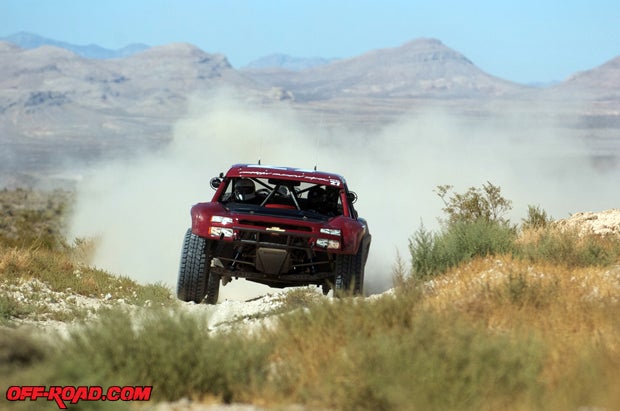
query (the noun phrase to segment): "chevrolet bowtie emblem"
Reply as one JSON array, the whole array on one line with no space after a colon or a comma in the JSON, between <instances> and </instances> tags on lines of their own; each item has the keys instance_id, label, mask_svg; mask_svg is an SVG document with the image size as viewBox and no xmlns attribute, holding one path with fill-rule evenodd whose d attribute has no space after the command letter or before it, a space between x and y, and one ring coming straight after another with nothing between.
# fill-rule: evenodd
<instances>
[{"instance_id":1,"label":"chevrolet bowtie emblem","mask_svg":"<svg viewBox=\"0 0 620 411\"><path fill-rule=\"evenodd\" d=\"M266 231L272 231L281 232L285 232L285 229L281 229L280 227L274 226L275 227L270 227L266 228Z\"/></svg>"}]
</instances>

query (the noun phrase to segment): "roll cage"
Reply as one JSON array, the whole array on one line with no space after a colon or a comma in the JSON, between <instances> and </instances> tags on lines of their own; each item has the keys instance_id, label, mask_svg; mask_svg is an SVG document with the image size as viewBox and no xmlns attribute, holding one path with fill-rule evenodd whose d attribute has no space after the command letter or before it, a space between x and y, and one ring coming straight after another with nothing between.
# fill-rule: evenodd
<instances>
[{"instance_id":1,"label":"roll cage","mask_svg":"<svg viewBox=\"0 0 620 411\"><path fill-rule=\"evenodd\" d=\"M357 198L356 194L348 191L344 185L339 187L318 183L296 180L288 180L279 178L245 177L224 177L223 180L219 178L213 179L211 184L217 191L213 200L220 203L229 209L237 211L260 211L267 212L271 210L304 217L318 217L329 218L341 215L357 219L357 214L353 206ZM251 199L241 199L234 193L240 180L250 180L256 188Z\"/></svg>"}]
</instances>

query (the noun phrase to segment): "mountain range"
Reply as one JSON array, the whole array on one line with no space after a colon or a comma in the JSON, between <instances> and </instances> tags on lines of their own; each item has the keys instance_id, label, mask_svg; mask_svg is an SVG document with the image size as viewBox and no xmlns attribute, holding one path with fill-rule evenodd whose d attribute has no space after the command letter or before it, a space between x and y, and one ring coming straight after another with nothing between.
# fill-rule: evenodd
<instances>
[{"instance_id":1,"label":"mountain range","mask_svg":"<svg viewBox=\"0 0 620 411\"><path fill-rule=\"evenodd\" d=\"M224 55L208 53L190 44L175 43L154 47L135 45L111 52L96 45L77 46L45 39L25 32L0 40L0 137L3 141L0 157L3 171L43 170L54 166L54 152L61 149L66 156L84 159L118 155L134 148L155 147L170 139L172 125L186 113L188 99L195 94L208 94L220 86L231 87L259 104L282 102L296 110L310 122L320 118L329 127L350 127L362 129L369 133L406 112L431 104L440 104L467 115L480 116L500 105L515 102L525 108L533 101L559 104L568 124L586 124L605 150L620 150L616 131L620 129L620 56L590 70L575 74L563 82L544 88L530 87L505 80L484 72L465 56L434 39L415 39L398 47L373 50L353 58L332 60L318 59L304 61L281 55L273 55L241 69L234 69ZM532 116L541 115L532 107Z\"/></svg>"},{"instance_id":2,"label":"mountain range","mask_svg":"<svg viewBox=\"0 0 620 411\"><path fill-rule=\"evenodd\" d=\"M63 42L51 39L28 32L20 32L4 37L0 37L0 41L4 41L12 43L24 49L32 49L44 46L53 46L69 50L80 56L87 58L102 59L126 57L149 48L148 45L139 43L131 44L117 50L108 49L95 44L85 45L77 45L66 42Z\"/></svg>"},{"instance_id":3,"label":"mountain range","mask_svg":"<svg viewBox=\"0 0 620 411\"><path fill-rule=\"evenodd\" d=\"M353 58L340 60L295 72L263 69L255 70L249 69L243 70L252 77L268 84L275 84L292 91L298 98L308 100L320 100L338 97L397 97L458 97L496 96L521 91L524 87L492 76L479 69L463 55L443 45L438 39L417 39L399 47L375 50Z\"/></svg>"}]
</instances>

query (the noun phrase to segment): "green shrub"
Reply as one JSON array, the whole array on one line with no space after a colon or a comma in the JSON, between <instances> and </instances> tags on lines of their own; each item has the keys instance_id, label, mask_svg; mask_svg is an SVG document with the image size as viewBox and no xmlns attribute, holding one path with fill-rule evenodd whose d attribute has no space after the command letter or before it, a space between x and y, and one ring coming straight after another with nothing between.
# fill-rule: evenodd
<instances>
[{"instance_id":1,"label":"green shrub","mask_svg":"<svg viewBox=\"0 0 620 411\"><path fill-rule=\"evenodd\" d=\"M203 396L219 397L226 402L248 400L247 394L255 382L265 379L267 367L267 356L271 348L257 342L254 338L233 333L210 335L204 315L191 315L178 310L157 309L138 315L118 310L112 310L101 316L101 320L71 334L68 340L64 342L56 355L47 368L53 371L47 376L53 384L141 385L153 385L153 400L175 400L184 397L195 398Z\"/></svg>"},{"instance_id":2,"label":"green shrub","mask_svg":"<svg viewBox=\"0 0 620 411\"><path fill-rule=\"evenodd\" d=\"M512 203L501 195L501 188L488 182L480 188L471 187L464 193L452 193L453 186L449 185L438 186L436 192L446 206L442 209L448 218L446 223L451 224L458 222L474 222L481 219L488 221L508 224L508 220L503 216L511 209Z\"/></svg>"},{"instance_id":3,"label":"green shrub","mask_svg":"<svg viewBox=\"0 0 620 411\"><path fill-rule=\"evenodd\" d=\"M497 222L481 219L471 223L463 222L453 224L444 234L442 240L446 244L442 247L454 254L448 256L454 265L476 256L484 256L509 253L512 249L516 234L514 229L503 224Z\"/></svg>"},{"instance_id":4,"label":"green shrub","mask_svg":"<svg viewBox=\"0 0 620 411\"><path fill-rule=\"evenodd\" d=\"M32 312L32 307L21 303L11 296L7 294L0 294L0 326L9 324L11 319L16 318L22 318L26 316Z\"/></svg>"},{"instance_id":5,"label":"green shrub","mask_svg":"<svg viewBox=\"0 0 620 411\"><path fill-rule=\"evenodd\" d=\"M413 277L417 280L426 280L474 257L510 253L516 238L516 231L503 216L511 207L511 201L504 198L501 194L501 188L488 182L480 188L471 187L463 194L452 192L453 187L449 185L438 186L436 192L445 204L443 210L447 217L439 233L430 232L422 225L409 240Z\"/></svg>"},{"instance_id":6,"label":"green shrub","mask_svg":"<svg viewBox=\"0 0 620 411\"><path fill-rule=\"evenodd\" d=\"M604 237L593 235L582 235L575 231L560 231L552 227L552 218L538 206L528 206L528 215L522 222L523 232L531 231L536 232L535 238L517 241L517 231L503 215L511 208L511 201L502 196L500 188L488 182L480 188L471 187L464 193L454 193L450 185L438 186L437 193L444 203L443 210L446 216L441 229L438 233L430 232L422 225L409 240L412 274L414 280L427 280L475 257L482 257L491 255L510 254L533 261L545 261L573 266L600 266L616 263L620 255L620 241L615 237Z\"/></svg>"},{"instance_id":7,"label":"green shrub","mask_svg":"<svg viewBox=\"0 0 620 411\"><path fill-rule=\"evenodd\" d=\"M409 247L412 260L412 271L415 278L423 280L444 272L450 268L455 266L474 257L512 253L516 236L515 230L504 223L483 219L479 219L472 222L466 221L456 221L446 227L438 234L430 233L422 226L410 240Z\"/></svg>"},{"instance_id":8,"label":"green shrub","mask_svg":"<svg viewBox=\"0 0 620 411\"><path fill-rule=\"evenodd\" d=\"M550 227L538 233L537 237L530 241L520 243L516 250L516 256L534 261L546 261L571 267L604 266L616 263L620 255L620 240L615 237L604 237L592 234L584 235L575 230L567 230L561 231Z\"/></svg>"},{"instance_id":9,"label":"green shrub","mask_svg":"<svg viewBox=\"0 0 620 411\"><path fill-rule=\"evenodd\" d=\"M439 236L427 230L426 230L423 224L409 240L409 248L411 256L412 273L416 279L423 280L427 279L446 270L448 265L439 246L440 238Z\"/></svg>"},{"instance_id":10,"label":"green shrub","mask_svg":"<svg viewBox=\"0 0 620 411\"><path fill-rule=\"evenodd\" d=\"M542 209L538 206L528 205L528 214L526 218L522 220L522 229L537 229L546 228L552 223L553 219L548 215L546 211Z\"/></svg>"}]
</instances>

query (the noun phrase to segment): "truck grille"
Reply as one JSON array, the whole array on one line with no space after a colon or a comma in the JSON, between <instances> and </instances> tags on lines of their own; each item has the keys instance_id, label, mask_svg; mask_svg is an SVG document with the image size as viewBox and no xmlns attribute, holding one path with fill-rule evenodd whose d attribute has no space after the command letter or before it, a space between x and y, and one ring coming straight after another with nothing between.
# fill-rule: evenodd
<instances>
[{"instance_id":1,"label":"truck grille","mask_svg":"<svg viewBox=\"0 0 620 411\"><path fill-rule=\"evenodd\" d=\"M260 229L255 229L244 227L234 227L239 233L238 241L242 243L259 247L269 247L287 249L297 249L306 250L310 248L309 240L313 234L287 232L279 233L274 233Z\"/></svg>"},{"instance_id":2,"label":"truck grille","mask_svg":"<svg viewBox=\"0 0 620 411\"><path fill-rule=\"evenodd\" d=\"M277 228L288 231L290 230L308 232L312 231L311 227L300 225L289 224L275 223L269 223L260 221L244 220L239 220L239 223L247 226L251 226L265 228L277 227Z\"/></svg>"}]
</instances>

